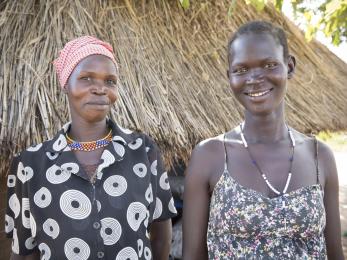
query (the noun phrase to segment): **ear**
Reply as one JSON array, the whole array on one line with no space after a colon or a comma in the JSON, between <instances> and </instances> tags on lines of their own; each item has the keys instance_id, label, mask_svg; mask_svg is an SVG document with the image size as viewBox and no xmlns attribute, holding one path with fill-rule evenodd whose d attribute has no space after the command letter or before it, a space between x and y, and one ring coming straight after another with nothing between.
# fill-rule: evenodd
<instances>
[{"instance_id":1,"label":"ear","mask_svg":"<svg viewBox=\"0 0 347 260\"><path fill-rule=\"evenodd\" d=\"M288 73L287 71L288 75L287 78L290 79L293 77L295 70L296 64L296 60L294 56L293 55L289 55L288 58L287 64L288 68Z\"/></svg>"}]
</instances>

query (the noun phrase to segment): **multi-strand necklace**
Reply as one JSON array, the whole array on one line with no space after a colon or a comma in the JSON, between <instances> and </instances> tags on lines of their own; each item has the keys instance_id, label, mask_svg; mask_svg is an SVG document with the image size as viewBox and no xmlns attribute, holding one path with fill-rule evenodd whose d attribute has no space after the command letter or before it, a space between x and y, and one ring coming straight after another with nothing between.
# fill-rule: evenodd
<instances>
[{"instance_id":1,"label":"multi-strand necklace","mask_svg":"<svg viewBox=\"0 0 347 260\"><path fill-rule=\"evenodd\" d=\"M294 158L295 139L291 131L287 125L287 127L289 139L291 140L291 151L292 151L289 159L290 163L288 174L284 188L282 192L275 188L271 183L264 172L263 172L254 158L250 150L246 141L246 139L243 132L242 124L240 124L240 135L244 146L248 152L253 164L257 169L261 175L267 185L274 193L278 195L282 195L286 193L291 180L292 174L291 169L292 171L292 166Z\"/></svg>"},{"instance_id":2,"label":"multi-strand necklace","mask_svg":"<svg viewBox=\"0 0 347 260\"><path fill-rule=\"evenodd\" d=\"M111 142L112 138L112 130L110 130L108 134L104 137L101 139L95 141L85 142L79 142L75 141L68 136L68 134L66 134L67 143L71 149L72 150L85 151L89 152L106 146Z\"/></svg>"}]
</instances>

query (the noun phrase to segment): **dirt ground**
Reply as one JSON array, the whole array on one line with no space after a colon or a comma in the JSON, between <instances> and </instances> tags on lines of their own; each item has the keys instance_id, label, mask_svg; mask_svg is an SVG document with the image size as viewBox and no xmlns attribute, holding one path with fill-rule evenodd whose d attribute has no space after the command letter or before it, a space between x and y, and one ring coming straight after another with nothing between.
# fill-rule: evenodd
<instances>
[{"instance_id":1,"label":"dirt ground","mask_svg":"<svg viewBox=\"0 0 347 260\"><path fill-rule=\"evenodd\" d=\"M347 259L347 151L345 152L334 152L338 171L340 188L339 194L340 198L340 215L341 223L342 237L342 241L345 258ZM345 234L346 236L343 235Z\"/></svg>"}]
</instances>

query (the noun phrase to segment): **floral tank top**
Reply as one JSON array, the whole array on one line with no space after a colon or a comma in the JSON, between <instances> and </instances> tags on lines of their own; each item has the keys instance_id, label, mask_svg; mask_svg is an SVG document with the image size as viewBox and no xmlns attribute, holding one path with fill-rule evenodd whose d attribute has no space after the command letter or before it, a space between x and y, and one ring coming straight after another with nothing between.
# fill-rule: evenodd
<instances>
[{"instance_id":1,"label":"floral tank top","mask_svg":"<svg viewBox=\"0 0 347 260\"><path fill-rule=\"evenodd\" d=\"M227 169L227 156L225 148L225 162L224 171L214 189L211 199L207 238L208 255L210 260L237 259L327 259L324 232L326 218L323 200L323 191L319 181L319 174L317 166L317 184L310 185L270 199L258 191L246 188L234 180ZM316 165L318 164L316 156Z\"/></svg>"}]
</instances>

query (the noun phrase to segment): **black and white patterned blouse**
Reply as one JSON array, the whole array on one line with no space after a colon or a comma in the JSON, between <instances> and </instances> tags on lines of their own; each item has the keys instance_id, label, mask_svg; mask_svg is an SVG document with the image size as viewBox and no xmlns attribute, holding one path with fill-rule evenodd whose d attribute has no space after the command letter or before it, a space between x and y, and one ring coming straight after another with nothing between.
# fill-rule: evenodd
<instances>
[{"instance_id":1,"label":"black and white patterned blouse","mask_svg":"<svg viewBox=\"0 0 347 260\"><path fill-rule=\"evenodd\" d=\"M8 179L8 204L5 219L5 230L8 237L12 238L12 251L17 254L24 255L32 253L34 248L38 247L42 259L68 259L75 260L98 259L132 260L139 259L152 259L151 249L148 230L152 222L168 219L175 216L176 212L168 180L158 148L152 139L141 133L136 133L122 128L109 120L109 124L112 129L113 137L112 141L104 150L101 157L101 162L97 169L96 180L94 184L90 182L88 177L67 144L65 133L71 124L66 124L63 128L53 139L23 151L14 159Z\"/></svg>"}]
</instances>

